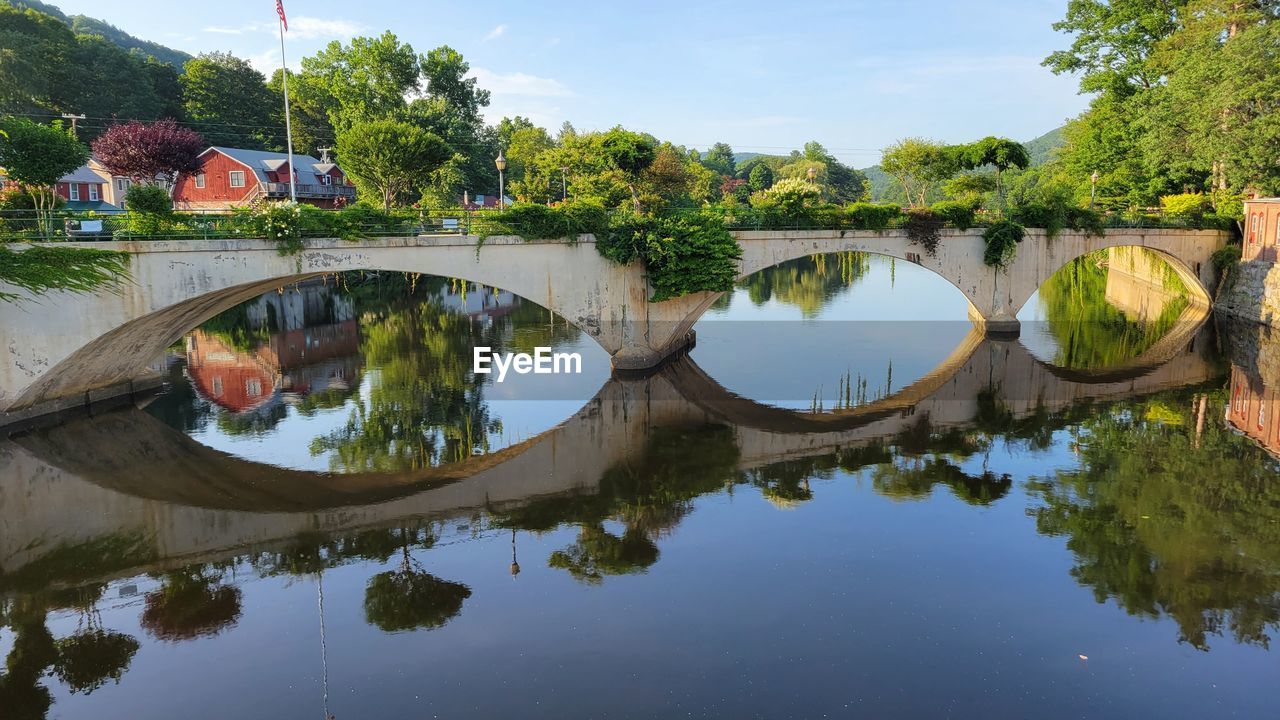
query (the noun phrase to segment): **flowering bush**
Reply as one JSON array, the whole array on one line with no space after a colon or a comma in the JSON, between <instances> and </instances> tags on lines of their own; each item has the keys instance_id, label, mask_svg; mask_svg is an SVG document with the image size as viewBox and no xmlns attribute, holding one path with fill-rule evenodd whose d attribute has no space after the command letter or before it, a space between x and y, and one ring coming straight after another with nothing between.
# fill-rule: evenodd
<instances>
[{"instance_id":1,"label":"flowering bush","mask_svg":"<svg viewBox=\"0 0 1280 720\"><path fill-rule=\"evenodd\" d=\"M260 237L277 242L280 255L296 254L304 248L302 243L303 215L301 208L297 203L285 202L264 202L255 205L248 210L243 212L244 234L254 237Z\"/></svg>"}]
</instances>

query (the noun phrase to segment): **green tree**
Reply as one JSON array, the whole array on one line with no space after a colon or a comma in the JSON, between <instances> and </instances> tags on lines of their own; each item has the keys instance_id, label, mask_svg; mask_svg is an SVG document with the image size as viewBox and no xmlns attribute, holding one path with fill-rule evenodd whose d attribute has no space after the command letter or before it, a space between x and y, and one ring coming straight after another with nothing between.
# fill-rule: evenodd
<instances>
[{"instance_id":1,"label":"green tree","mask_svg":"<svg viewBox=\"0 0 1280 720\"><path fill-rule=\"evenodd\" d=\"M42 125L28 120L11 118L0 122L0 163L10 180L19 184L33 197L38 220L45 235L52 235L52 224L49 215L55 201L55 185L62 177L83 165L89 157L89 149L67 131L56 125Z\"/></svg>"},{"instance_id":2,"label":"green tree","mask_svg":"<svg viewBox=\"0 0 1280 720\"><path fill-rule=\"evenodd\" d=\"M765 164L761 163L752 168L748 177L748 185L753 192L759 192L769 189L774 184L774 175L772 170Z\"/></svg>"},{"instance_id":3,"label":"green tree","mask_svg":"<svg viewBox=\"0 0 1280 720\"><path fill-rule=\"evenodd\" d=\"M314 56L303 58L301 62L304 84L315 84L315 89L327 96L326 106L330 124L340 133L359 123L399 117L406 108L406 96L421 89L422 62L410 45L399 41L394 33L387 31L378 37L356 37L347 46L335 40Z\"/></svg>"},{"instance_id":4,"label":"green tree","mask_svg":"<svg viewBox=\"0 0 1280 720\"><path fill-rule=\"evenodd\" d=\"M1059 74L1068 73L1081 75L1081 92L1117 92L1124 94L1136 89L1150 89L1160 82L1160 73L1148 63L1157 45L1175 29L1179 11L1187 0L1069 0L1065 19L1052 25L1054 29L1074 36L1070 49L1052 53L1043 64Z\"/></svg>"},{"instance_id":5,"label":"green tree","mask_svg":"<svg viewBox=\"0 0 1280 720\"><path fill-rule=\"evenodd\" d=\"M319 155L318 148L332 146L337 136L329 118L329 106L334 102L315 77L289 72L288 87L290 99L290 119L295 152ZM283 84L282 70L277 69L272 75L268 84L269 91L272 95L273 125L284 128L285 123L283 105Z\"/></svg>"},{"instance_id":6,"label":"green tree","mask_svg":"<svg viewBox=\"0 0 1280 720\"><path fill-rule=\"evenodd\" d=\"M624 177L636 208L641 207L637 189L640 174L652 164L656 156L655 143L649 138L641 134L625 130L618 126L600 136L599 148L611 167L621 173Z\"/></svg>"},{"instance_id":7,"label":"green tree","mask_svg":"<svg viewBox=\"0 0 1280 720\"><path fill-rule=\"evenodd\" d=\"M180 78L185 114L196 130L214 145L259 149L278 146L278 135L283 132L283 127L276 127L273 116L275 99L266 85L264 76L244 60L227 53L207 53L188 61Z\"/></svg>"},{"instance_id":8,"label":"green tree","mask_svg":"<svg viewBox=\"0 0 1280 720\"><path fill-rule=\"evenodd\" d=\"M1024 169L1030 165L1031 159L1025 147L1021 143L1004 138L990 136L964 147L960 164L966 169L974 169L990 165L995 171L995 190L998 197L1002 197L1001 177L1002 173L1012 168Z\"/></svg>"},{"instance_id":9,"label":"green tree","mask_svg":"<svg viewBox=\"0 0 1280 720\"><path fill-rule=\"evenodd\" d=\"M937 184L954 176L959 171L959 157L949 146L933 141L917 138L907 138L886 148L882 153L881 168L897 180L909 202L914 206L926 206L929 193Z\"/></svg>"},{"instance_id":10,"label":"green tree","mask_svg":"<svg viewBox=\"0 0 1280 720\"><path fill-rule=\"evenodd\" d=\"M438 136L409 124L392 120L380 120L355 124L338 136L337 149L338 161L360 191L379 200L385 211L402 202L418 188L429 182L431 175L452 157L451 149Z\"/></svg>"},{"instance_id":11,"label":"green tree","mask_svg":"<svg viewBox=\"0 0 1280 720\"><path fill-rule=\"evenodd\" d=\"M711 146L709 150L701 156L700 161L705 167L722 176L734 176L736 168L736 162L734 152L731 146L721 141Z\"/></svg>"},{"instance_id":12,"label":"green tree","mask_svg":"<svg viewBox=\"0 0 1280 720\"><path fill-rule=\"evenodd\" d=\"M427 91L432 97L441 99L459 118L476 123L480 118L480 111L490 103L490 92L478 87L478 80L469 76L470 66L457 51L448 46L441 46L428 52L422 59L422 72L425 77Z\"/></svg>"},{"instance_id":13,"label":"green tree","mask_svg":"<svg viewBox=\"0 0 1280 720\"><path fill-rule=\"evenodd\" d=\"M77 69L72 62L76 46L75 36L61 21L47 14L30 9L20 10L6 3L0 5L0 112L30 113L67 110L66 95Z\"/></svg>"}]
</instances>

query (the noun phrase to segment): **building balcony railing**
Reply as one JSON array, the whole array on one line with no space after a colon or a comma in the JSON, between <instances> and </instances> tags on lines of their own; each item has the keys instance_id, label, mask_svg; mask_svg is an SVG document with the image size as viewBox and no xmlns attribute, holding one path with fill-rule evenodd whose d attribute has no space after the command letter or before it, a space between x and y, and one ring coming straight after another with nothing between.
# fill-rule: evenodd
<instances>
[{"instance_id":1,"label":"building balcony railing","mask_svg":"<svg viewBox=\"0 0 1280 720\"><path fill-rule=\"evenodd\" d=\"M355 188L342 185L298 184L295 189L298 198L335 198L342 197L350 200L355 198ZM265 183L265 193L267 197L289 197L290 193L289 183L272 182L274 183Z\"/></svg>"}]
</instances>

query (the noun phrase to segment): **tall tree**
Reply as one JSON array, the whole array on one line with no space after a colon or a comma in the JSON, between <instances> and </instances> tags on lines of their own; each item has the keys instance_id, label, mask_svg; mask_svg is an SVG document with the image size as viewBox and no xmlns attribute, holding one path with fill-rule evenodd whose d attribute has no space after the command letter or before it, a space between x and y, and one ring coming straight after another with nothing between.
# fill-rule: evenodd
<instances>
[{"instance_id":1,"label":"tall tree","mask_svg":"<svg viewBox=\"0 0 1280 720\"><path fill-rule=\"evenodd\" d=\"M610 166L625 176L634 204L638 210L640 203L636 187L640 174L654 162L656 155L655 144L644 135L626 130L620 127L616 127L600 136L599 147Z\"/></svg>"},{"instance_id":2,"label":"tall tree","mask_svg":"<svg viewBox=\"0 0 1280 720\"><path fill-rule=\"evenodd\" d=\"M477 80L468 76L470 66L457 51L448 46L441 46L428 52L421 60L422 71L426 79L426 90L432 97L440 99L461 118L468 121L478 121L482 109L490 104L490 92L479 88Z\"/></svg>"},{"instance_id":3,"label":"tall tree","mask_svg":"<svg viewBox=\"0 0 1280 720\"><path fill-rule=\"evenodd\" d=\"M22 119L9 119L0 124L0 167L4 167L8 178L17 183L34 198L37 218L45 234L51 234L50 212L55 201L55 185L62 177L83 165L88 160L88 149L74 138L68 131L56 125L44 125Z\"/></svg>"},{"instance_id":4,"label":"tall tree","mask_svg":"<svg viewBox=\"0 0 1280 720\"><path fill-rule=\"evenodd\" d=\"M940 182L954 176L958 170L958 155L944 144L919 138L907 138L886 148L882 155L881 168L898 181L910 203L917 206L925 206L930 191Z\"/></svg>"},{"instance_id":5,"label":"tall tree","mask_svg":"<svg viewBox=\"0 0 1280 720\"><path fill-rule=\"evenodd\" d=\"M180 80L183 92L184 110L190 122L211 144L256 149L278 145L277 137L284 132L273 123L274 98L266 86L264 76L244 60L227 53L208 53L187 62Z\"/></svg>"},{"instance_id":6,"label":"tall tree","mask_svg":"<svg viewBox=\"0 0 1280 720\"><path fill-rule=\"evenodd\" d=\"M967 169L989 166L995 169L995 189L998 196L1002 196L1001 176L1003 172L1013 168L1024 169L1030 165L1030 155L1021 143L1004 138L990 136L966 146L961 153L961 166Z\"/></svg>"},{"instance_id":7,"label":"tall tree","mask_svg":"<svg viewBox=\"0 0 1280 720\"><path fill-rule=\"evenodd\" d=\"M431 175L451 158L452 152L445 142L435 135L413 125L392 120L380 120L356 124L339 134L337 144L338 160L347 175L352 178L360 192L377 198L385 210L401 202L430 180Z\"/></svg>"},{"instance_id":8,"label":"tall tree","mask_svg":"<svg viewBox=\"0 0 1280 720\"><path fill-rule=\"evenodd\" d=\"M336 40L315 55L302 60L302 73L307 82L314 82L332 100L327 105L330 123L340 132L358 123L395 117L401 114L406 106L406 96L420 91L422 66L418 56L409 44L400 42L394 33L387 31L377 37L356 37L347 46Z\"/></svg>"},{"instance_id":9,"label":"tall tree","mask_svg":"<svg viewBox=\"0 0 1280 720\"><path fill-rule=\"evenodd\" d=\"M734 176L736 168L736 162L734 152L731 146L722 142L717 142L705 153L701 156L700 161L707 168L723 176Z\"/></svg>"}]
</instances>

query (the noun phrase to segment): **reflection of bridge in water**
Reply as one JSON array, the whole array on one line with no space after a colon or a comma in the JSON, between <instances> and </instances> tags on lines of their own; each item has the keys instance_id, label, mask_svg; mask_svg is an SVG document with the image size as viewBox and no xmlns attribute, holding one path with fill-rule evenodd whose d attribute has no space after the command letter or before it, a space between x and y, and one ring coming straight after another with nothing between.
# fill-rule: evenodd
<instances>
[{"instance_id":1,"label":"reflection of bridge in water","mask_svg":"<svg viewBox=\"0 0 1280 720\"><path fill-rule=\"evenodd\" d=\"M643 379L612 379L574 416L544 434L498 452L417 472L338 475L283 469L241 459L206 447L137 410L117 412L19 436L0 443L0 465L10 469L0 481L0 578L57 551L111 538L140 537L154 549L147 567L116 567L105 575L124 575L237 554L250 547L286 541L301 535L390 526L406 521L466 516L478 511L511 509L541 498L593 491L608 470L641 457L656 428L719 425L733 427L742 470L875 444L888 444L922 426L934 431L976 428L983 406L1015 419L1064 410L1078 403L1120 399L1201 383L1218 376L1202 322L1184 322L1139 359L1104 372L1070 371L1044 364L1016 341L997 341L972 332L939 368L890 397L844 411L810 414L766 406L727 392L686 357Z\"/></svg>"}]
</instances>

